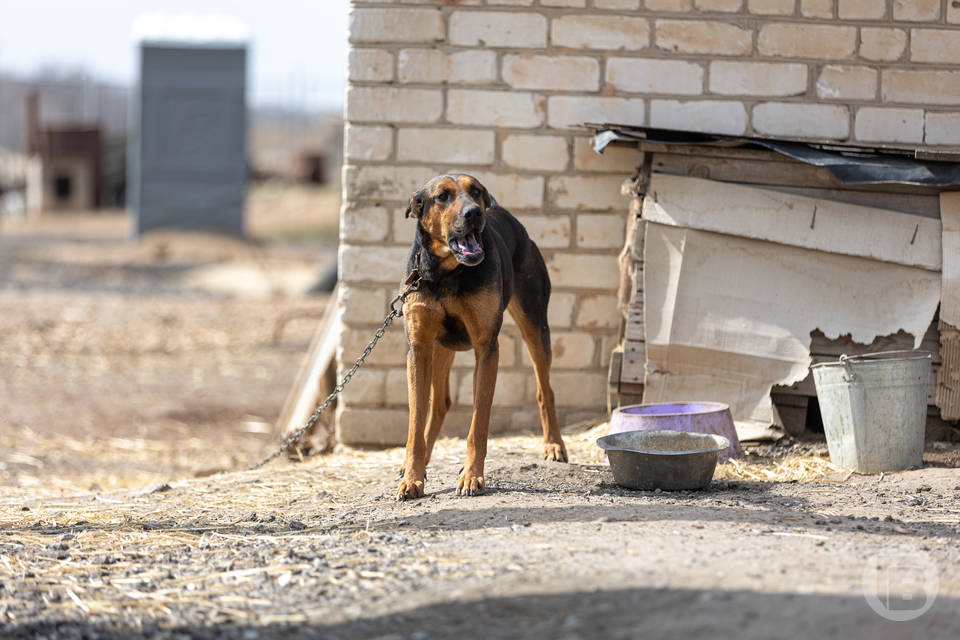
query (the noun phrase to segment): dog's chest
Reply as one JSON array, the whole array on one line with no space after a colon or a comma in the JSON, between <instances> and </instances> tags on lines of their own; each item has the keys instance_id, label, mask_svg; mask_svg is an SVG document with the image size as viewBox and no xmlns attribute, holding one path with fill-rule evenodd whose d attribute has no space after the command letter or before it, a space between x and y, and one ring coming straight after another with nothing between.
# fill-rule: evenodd
<instances>
[{"instance_id":1,"label":"dog's chest","mask_svg":"<svg viewBox=\"0 0 960 640\"><path fill-rule=\"evenodd\" d=\"M448 349L460 351L469 350L472 346L466 326L462 320L455 315L447 313L441 322L441 330L437 339L440 344Z\"/></svg>"}]
</instances>

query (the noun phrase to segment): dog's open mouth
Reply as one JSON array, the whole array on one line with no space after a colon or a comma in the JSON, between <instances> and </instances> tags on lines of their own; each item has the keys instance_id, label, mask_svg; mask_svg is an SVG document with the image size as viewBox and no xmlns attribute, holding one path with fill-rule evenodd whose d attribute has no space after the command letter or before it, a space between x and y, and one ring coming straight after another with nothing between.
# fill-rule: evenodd
<instances>
[{"instance_id":1,"label":"dog's open mouth","mask_svg":"<svg viewBox=\"0 0 960 640\"><path fill-rule=\"evenodd\" d=\"M451 238L449 244L455 256L460 263L470 266L475 265L482 261L484 253L479 231L471 231L463 236L456 238Z\"/></svg>"}]
</instances>

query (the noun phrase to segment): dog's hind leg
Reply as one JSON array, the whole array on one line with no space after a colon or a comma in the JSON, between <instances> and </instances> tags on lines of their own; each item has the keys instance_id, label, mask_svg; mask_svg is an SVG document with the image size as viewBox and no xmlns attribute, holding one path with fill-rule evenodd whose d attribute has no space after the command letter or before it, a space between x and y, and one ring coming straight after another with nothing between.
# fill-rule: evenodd
<instances>
[{"instance_id":1,"label":"dog's hind leg","mask_svg":"<svg viewBox=\"0 0 960 640\"><path fill-rule=\"evenodd\" d=\"M508 310L520 329L534 368L537 386L537 398L543 435L543 446L544 458L564 462L568 461L568 456L560 431L556 412L554 395L550 383L550 368L552 359L550 333L546 315L546 299L542 305L531 299L522 299L523 293L518 291L508 306Z\"/></svg>"},{"instance_id":2,"label":"dog's hind leg","mask_svg":"<svg viewBox=\"0 0 960 640\"><path fill-rule=\"evenodd\" d=\"M433 358L430 408L426 436L426 463L429 463L434 445L441 431L444 419L451 405L449 374L456 352L435 344Z\"/></svg>"}]
</instances>

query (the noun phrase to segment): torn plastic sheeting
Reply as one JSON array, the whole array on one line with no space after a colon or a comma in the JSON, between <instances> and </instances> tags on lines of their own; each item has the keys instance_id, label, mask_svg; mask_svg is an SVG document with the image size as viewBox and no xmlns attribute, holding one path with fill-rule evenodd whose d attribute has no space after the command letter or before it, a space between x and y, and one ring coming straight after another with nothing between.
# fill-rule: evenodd
<instances>
[{"instance_id":1,"label":"torn plastic sheeting","mask_svg":"<svg viewBox=\"0 0 960 640\"><path fill-rule=\"evenodd\" d=\"M904 330L913 334L918 345L936 310L940 295L940 274L924 269L703 231L647 222L644 261L644 319L647 351L644 402L713 401L729 403L742 439L750 439L777 420L769 392L774 385L789 385L806 377L810 363L810 333L819 327L831 339L850 332L856 342L869 343L876 337Z\"/></svg>"},{"instance_id":2,"label":"torn plastic sheeting","mask_svg":"<svg viewBox=\"0 0 960 640\"><path fill-rule=\"evenodd\" d=\"M871 184L901 184L942 187L960 185L960 162L925 162L909 157L905 151L889 150L879 153L870 148L741 137L646 128L606 125L602 127L595 126L594 150L601 154L610 143L617 141L637 142L644 141L667 145L744 146L757 146L768 149L809 165L825 167L844 184L856 185Z\"/></svg>"},{"instance_id":3,"label":"torn plastic sheeting","mask_svg":"<svg viewBox=\"0 0 960 640\"><path fill-rule=\"evenodd\" d=\"M834 253L863 257L939 271L943 258L941 246L941 222L935 219L877 208L850 204L728 183L674 175L653 174L647 196L643 203L643 218L653 222L712 231Z\"/></svg>"}]
</instances>

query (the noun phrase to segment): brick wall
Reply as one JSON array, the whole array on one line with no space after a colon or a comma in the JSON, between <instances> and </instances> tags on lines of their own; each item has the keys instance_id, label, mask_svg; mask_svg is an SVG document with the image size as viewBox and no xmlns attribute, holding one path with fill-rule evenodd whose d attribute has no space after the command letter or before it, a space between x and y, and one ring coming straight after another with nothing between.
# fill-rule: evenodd
<instances>
[{"instance_id":1,"label":"brick wall","mask_svg":"<svg viewBox=\"0 0 960 640\"><path fill-rule=\"evenodd\" d=\"M636 152L614 149L595 155L580 122L608 122L720 133L912 144L960 144L960 28L960 2L945 0L476 0L354 1L350 25L350 54L340 259L342 285L339 303L343 325L338 360L341 371L362 348L381 319L399 281L415 223L402 217L407 197L426 179L443 171L462 170L477 176L523 221L545 255L555 288L550 308L555 357L553 381L563 422L604 411L606 365L618 331L615 292L618 280L616 255L623 242L627 204L619 189L639 160ZM338 435L345 442L392 443L404 441L407 421L404 336L394 328L344 395L338 410ZM501 369L495 402L493 430L537 430L534 384L518 332L508 321L501 338ZM468 426L471 402L472 354L458 354L452 377L454 407L447 419L446 434L463 433Z\"/></svg>"}]
</instances>

